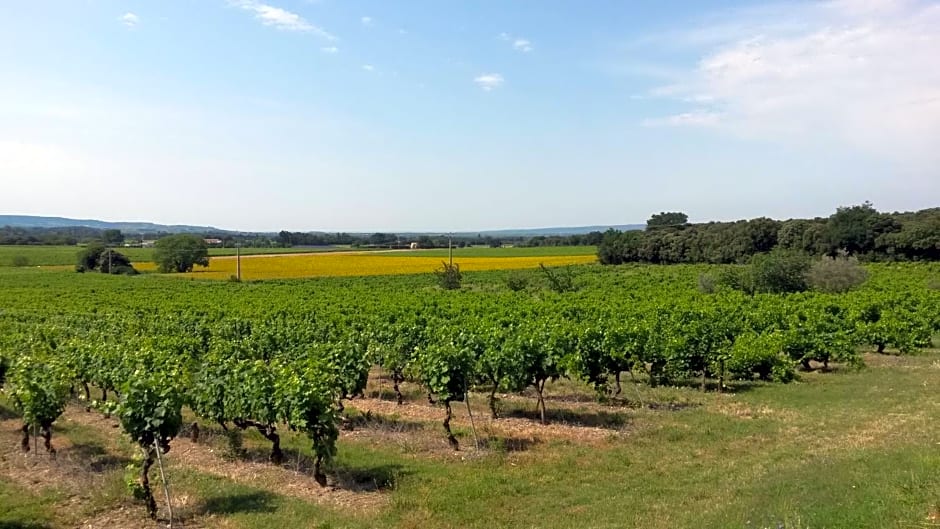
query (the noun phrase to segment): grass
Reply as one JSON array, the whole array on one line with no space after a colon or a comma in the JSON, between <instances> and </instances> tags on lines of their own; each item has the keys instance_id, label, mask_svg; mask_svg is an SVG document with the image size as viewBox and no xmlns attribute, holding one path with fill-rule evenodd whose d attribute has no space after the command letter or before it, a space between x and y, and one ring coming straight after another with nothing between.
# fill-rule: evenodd
<instances>
[{"instance_id":1,"label":"grass","mask_svg":"<svg viewBox=\"0 0 940 529\"><path fill-rule=\"evenodd\" d=\"M0 246L0 267L20 266L16 261L25 259L26 266L52 266L75 265L76 257L81 248L77 246ZM348 247L339 247L327 246L325 247L267 248L241 248L241 255L279 254L286 253L310 253L348 250ZM152 261L153 248L116 248L115 251L119 251L130 258L135 263ZM237 250L233 248L209 248L210 256L234 256Z\"/></svg>"},{"instance_id":2,"label":"grass","mask_svg":"<svg viewBox=\"0 0 940 529\"><path fill-rule=\"evenodd\" d=\"M36 494L23 487L18 486L5 480L0 476L0 529L37 529L49 527L52 519L50 510L58 498L54 492Z\"/></svg>"},{"instance_id":3,"label":"grass","mask_svg":"<svg viewBox=\"0 0 940 529\"><path fill-rule=\"evenodd\" d=\"M681 387L652 388L626 383L625 392L644 406L602 408L625 418L619 435L592 442L540 434L540 426L532 423L530 432L541 440L518 452L503 450L449 452L441 434L439 420L428 421L427 427L396 434L405 438L427 438L416 444L400 443L364 422L341 439L334 469L363 483L377 482L386 501L378 508L360 508L357 504L308 502L289 493L292 483L264 480L249 483L189 466L180 450L169 452L174 495L187 500L177 511L206 526L253 528L287 527L488 528L622 528L936 528L938 523L930 519L940 500L940 351L886 361L869 354L867 369L804 373L796 383L740 385L737 393L720 395ZM55 514L69 504L49 482L49 492L25 492L0 472L0 527L68 527ZM549 408L575 410L592 395L589 389L571 381L552 386ZM69 423L55 434L82 445L119 434L109 429L93 434ZM284 433L284 451L311 457L308 441L299 435ZM95 493L96 512L125 503L104 490ZM532 399L507 398L507 408L532 409ZM463 447L471 446L467 422L455 422ZM263 439L249 433L244 444L263 449ZM656 404L687 403L676 412ZM482 396L474 399L482 418L485 404ZM559 423L576 412L556 413ZM425 406L416 392L414 406Z\"/></svg>"}]
</instances>

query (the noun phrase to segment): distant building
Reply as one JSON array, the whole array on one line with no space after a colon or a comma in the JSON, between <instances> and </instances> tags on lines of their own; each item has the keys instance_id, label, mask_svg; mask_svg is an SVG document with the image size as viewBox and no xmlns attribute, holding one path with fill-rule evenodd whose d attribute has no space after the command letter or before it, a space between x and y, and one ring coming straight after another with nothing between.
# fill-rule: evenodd
<instances>
[{"instance_id":1,"label":"distant building","mask_svg":"<svg viewBox=\"0 0 940 529\"><path fill-rule=\"evenodd\" d=\"M410 245L410 249L413 250L419 249L419 244L416 242L411 242Z\"/></svg>"},{"instance_id":2,"label":"distant building","mask_svg":"<svg viewBox=\"0 0 940 529\"><path fill-rule=\"evenodd\" d=\"M208 238L204 239L204 241L207 245L214 246L218 246L223 244L223 242L221 239L213 238Z\"/></svg>"},{"instance_id":3,"label":"distant building","mask_svg":"<svg viewBox=\"0 0 940 529\"><path fill-rule=\"evenodd\" d=\"M140 244L141 247L146 248L151 248L155 246L156 241L154 240L142 240Z\"/></svg>"}]
</instances>

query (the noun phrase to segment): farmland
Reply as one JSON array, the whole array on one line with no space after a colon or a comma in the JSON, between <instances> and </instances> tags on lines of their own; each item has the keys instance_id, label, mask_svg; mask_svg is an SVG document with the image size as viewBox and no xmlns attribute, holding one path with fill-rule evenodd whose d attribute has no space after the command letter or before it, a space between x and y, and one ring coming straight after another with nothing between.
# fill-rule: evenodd
<instances>
[{"instance_id":1,"label":"farmland","mask_svg":"<svg viewBox=\"0 0 940 529\"><path fill-rule=\"evenodd\" d=\"M440 266L446 258L395 251L391 252L360 252L326 253L311 255L252 256L241 259L242 279L280 279L306 277L397 275L429 273ZM462 271L501 270L535 268L542 264L549 266L559 266L591 263L597 259L594 255L540 255L515 256L507 248L501 256L491 257L463 256L455 258ZM211 259L209 267L197 269L179 276L196 279L228 279L236 274L237 262L234 257L216 257ZM155 271L153 263L140 263L136 267L142 271Z\"/></svg>"},{"instance_id":2,"label":"farmland","mask_svg":"<svg viewBox=\"0 0 940 529\"><path fill-rule=\"evenodd\" d=\"M940 270L931 264L870 265L871 279L854 293L740 296L730 291L704 295L695 289L697 276L721 269L713 266L574 266L576 292L554 293L538 270L467 272L462 290L443 292L429 273L386 277L333 277L241 283L186 281L155 274L127 277L10 268L0 271L0 325L6 361L43 362L42 384L60 388L59 374L90 386L92 401L108 389L112 419L71 400L49 432L58 457L52 462L39 448L19 456L19 412L10 396L0 406L0 502L8 507L0 523L57 527L81 525L124 527L146 525L146 507L124 498L124 467L140 449L122 431L137 385L170 391L183 405L183 423L199 422L202 436L193 444L189 426L171 438L166 458L176 517L191 527L263 527L308 524L338 527L801 527L930 527L940 499L939 425L940 353L928 343L938 326L938 291L927 288ZM319 400L308 403L343 426L337 431L314 429L274 403L260 407L251 395L268 384L280 402L336 390L347 396L342 412ZM235 452L217 422L234 416L201 397L218 391L265 425L278 426L283 462L267 463L272 444L255 427L244 430L242 448ZM607 354L634 350L628 341L656 328L668 339L658 343L647 334L645 351L664 355L662 370L628 367L617 394ZM516 370L513 359L543 354L556 371L512 381L486 369ZM776 340L810 358L812 371L799 370L798 356L750 358L764 340ZM701 378L699 358L725 365L725 381L710 367ZM726 330L752 347L721 349ZM316 460L324 454L327 489L316 484ZM441 424L449 409L455 452ZM877 323L865 317L873 303L883 308ZM774 375L758 376L764 361L774 364ZM509 276L524 280L522 289L506 288ZM870 353L881 340L890 356ZM151 366L155 377L134 371L139 365ZM286 385L289 372L309 374ZM166 518L165 502L158 493L159 516ZM7 387L28 374L12 372ZM426 390L433 388L436 404L428 404ZM500 418L490 418L492 397ZM410 360L400 353L426 351Z\"/></svg>"},{"instance_id":3,"label":"farmland","mask_svg":"<svg viewBox=\"0 0 940 529\"><path fill-rule=\"evenodd\" d=\"M298 248L242 248L241 272L244 280L313 277L423 274L438 268L449 255L448 249L425 250L361 251L340 247ZM576 247L508 248L469 247L453 249L453 255L463 271L498 270L536 268L541 264L548 266L560 266L591 263L596 260L596 248L591 246ZM16 258L23 260L20 267L39 266L61 271L69 270L74 266L79 248L67 246L2 246L0 250L0 268L13 266ZM235 250L230 248L210 248L210 266L206 268L197 267L193 272L177 276L196 279L227 280L236 274ZM130 258L136 269L142 272L156 272L156 267L152 261L153 250L149 248L122 248L117 250Z\"/></svg>"},{"instance_id":4,"label":"farmland","mask_svg":"<svg viewBox=\"0 0 940 529\"><path fill-rule=\"evenodd\" d=\"M14 259L18 257L25 260L24 266L71 266L75 264L77 255L81 248L77 246L45 246L41 245L29 246L0 246L0 267L14 266ZM244 248L239 251L244 255L327 252L348 250L348 248L336 247L307 247L303 248ZM134 262L151 262L153 252L153 248L118 248L114 250L124 254ZM209 248L210 256L235 256L236 248Z\"/></svg>"}]
</instances>

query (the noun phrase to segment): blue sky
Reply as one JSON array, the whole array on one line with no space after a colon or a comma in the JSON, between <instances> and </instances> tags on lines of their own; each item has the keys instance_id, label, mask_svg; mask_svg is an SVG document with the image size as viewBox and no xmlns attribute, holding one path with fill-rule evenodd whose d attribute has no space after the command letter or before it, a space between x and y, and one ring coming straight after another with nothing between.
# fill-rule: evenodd
<instances>
[{"instance_id":1,"label":"blue sky","mask_svg":"<svg viewBox=\"0 0 940 529\"><path fill-rule=\"evenodd\" d=\"M653 212L682 209L694 220L727 220L765 215L780 218L827 215L838 206L870 200L883 211L940 206L940 3L934 1L838 0L823 2L591 2L268 0L35 0L0 4L0 212L209 225L244 230L456 230L643 222Z\"/></svg>"}]
</instances>

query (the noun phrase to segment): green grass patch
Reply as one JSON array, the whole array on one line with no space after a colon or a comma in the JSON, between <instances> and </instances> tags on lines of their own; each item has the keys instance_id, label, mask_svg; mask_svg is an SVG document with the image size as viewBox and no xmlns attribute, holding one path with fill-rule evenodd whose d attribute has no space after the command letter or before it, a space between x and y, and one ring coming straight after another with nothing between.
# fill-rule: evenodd
<instances>
[{"instance_id":1,"label":"green grass patch","mask_svg":"<svg viewBox=\"0 0 940 529\"><path fill-rule=\"evenodd\" d=\"M26 267L74 265L82 247L78 246L0 246L0 267ZM347 247L331 246L317 247L271 248L241 248L241 255L259 255L293 253L312 253L351 250ZM153 253L153 248L127 248L119 247L114 250L128 256L132 262L151 262ZM236 256L236 248L209 248L209 256Z\"/></svg>"},{"instance_id":2,"label":"green grass patch","mask_svg":"<svg viewBox=\"0 0 940 529\"><path fill-rule=\"evenodd\" d=\"M52 527L53 517L52 507L59 498L54 492L49 492L38 494L8 482L0 477L0 529L42 529Z\"/></svg>"}]
</instances>

